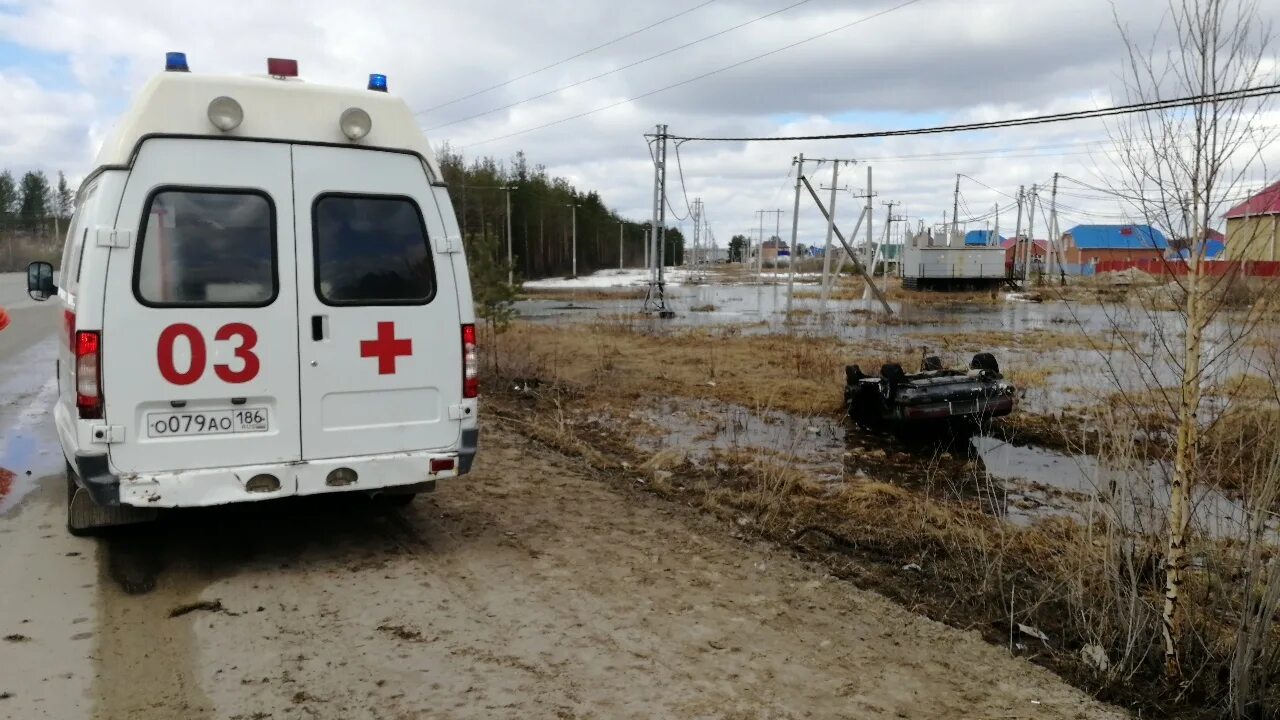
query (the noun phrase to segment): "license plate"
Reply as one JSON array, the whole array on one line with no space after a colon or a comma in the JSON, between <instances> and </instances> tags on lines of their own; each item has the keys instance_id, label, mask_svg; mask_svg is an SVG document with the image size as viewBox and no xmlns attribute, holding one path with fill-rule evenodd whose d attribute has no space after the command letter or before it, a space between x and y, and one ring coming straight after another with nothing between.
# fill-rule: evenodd
<instances>
[{"instance_id":1,"label":"license plate","mask_svg":"<svg viewBox=\"0 0 1280 720\"><path fill-rule=\"evenodd\" d=\"M193 412L153 413L147 414L148 437L166 437L200 435L211 435L264 432L269 429L267 407L246 407L229 410L220 410Z\"/></svg>"},{"instance_id":2,"label":"license plate","mask_svg":"<svg viewBox=\"0 0 1280 720\"><path fill-rule=\"evenodd\" d=\"M979 410L979 401L974 400L950 403L950 413L953 415L959 415L976 414Z\"/></svg>"}]
</instances>

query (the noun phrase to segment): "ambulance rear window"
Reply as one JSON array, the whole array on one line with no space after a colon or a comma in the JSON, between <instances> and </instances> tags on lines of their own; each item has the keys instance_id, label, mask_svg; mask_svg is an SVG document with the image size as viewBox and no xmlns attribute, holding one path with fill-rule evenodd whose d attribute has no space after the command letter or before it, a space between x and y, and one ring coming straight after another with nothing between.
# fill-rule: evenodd
<instances>
[{"instance_id":1,"label":"ambulance rear window","mask_svg":"<svg viewBox=\"0 0 1280 720\"><path fill-rule=\"evenodd\" d=\"M271 304L278 292L275 242L274 209L269 197L260 192L247 190L163 189L153 194L147 206L137 252L134 281L135 296L145 305L184 307L218 306L225 307L258 307Z\"/></svg>"},{"instance_id":2,"label":"ambulance rear window","mask_svg":"<svg viewBox=\"0 0 1280 720\"><path fill-rule=\"evenodd\" d=\"M435 291L434 272L429 245L420 209L411 198L341 194L325 194L316 199L313 212L317 296L328 305L426 304L433 298Z\"/></svg>"}]
</instances>

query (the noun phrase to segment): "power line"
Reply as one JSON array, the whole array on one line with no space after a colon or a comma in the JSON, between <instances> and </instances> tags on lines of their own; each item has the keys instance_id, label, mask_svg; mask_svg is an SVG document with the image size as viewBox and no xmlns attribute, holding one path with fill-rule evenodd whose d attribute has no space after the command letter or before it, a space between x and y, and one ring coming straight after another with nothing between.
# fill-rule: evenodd
<instances>
[{"instance_id":1,"label":"power line","mask_svg":"<svg viewBox=\"0 0 1280 720\"><path fill-rule=\"evenodd\" d=\"M677 161L678 175L680 180L682 192L688 213L691 215L692 211L687 194L687 187L683 173L681 156L680 155L680 147L681 143L677 142L674 146Z\"/></svg>"},{"instance_id":2,"label":"power line","mask_svg":"<svg viewBox=\"0 0 1280 720\"><path fill-rule=\"evenodd\" d=\"M863 139L947 133L1034 125L1097 118L1175 108L1205 103L1263 97L1280 92L1280 83L1190 96L1179 98L1135 103L1110 107L1010 119L908 129L851 133L797 136L727 137L698 137L675 135L667 135L669 139L682 141L747 142L765 142Z\"/></svg>"},{"instance_id":3,"label":"power line","mask_svg":"<svg viewBox=\"0 0 1280 720\"><path fill-rule=\"evenodd\" d=\"M1018 198L995 188L966 174L961 174L961 177L965 178L989 190L997 193L1003 196L1016 201Z\"/></svg>"},{"instance_id":4,"label":"power line","mask_svg":"<svg viewBox=\"0 0 1280 720\"><path fill-rule=\"evenodd\" d=\"M896 6L868 15L846 24L758 55L747 58L699 75L622 100L526 129L494 137L465 146L471 147L514 137L585 117L692 83L793 48L888 14L916 3L921 0L907 0Z\"/></svg>"},{"instance_id":5,"label":"power line","mask_svg":"<svg viewBox=\"0 0 1280 720\"><path fill-rule=\"evenodd\" d=\"M469 121L518 106L525 103L540 99L637 66L726 34L807 3L812 0L800 0L787 6L750 20L633 62L560 87L472 115L427 128L427 132Z\"/></svg>"},{"instance_id":6,"label":"power line","mask_svg":"<svg viewBox=\"0 0 1280 720\"><path fill-rule=\"evenodd\" d=\"M698 5L657 21L646 26L617 37L604 43L582 51L563 59L488 87L414 113L418 115L428 113L486 93L584 56L693 12L712 3L717 0L707 0Z\"/></svg>"}]
</instances>

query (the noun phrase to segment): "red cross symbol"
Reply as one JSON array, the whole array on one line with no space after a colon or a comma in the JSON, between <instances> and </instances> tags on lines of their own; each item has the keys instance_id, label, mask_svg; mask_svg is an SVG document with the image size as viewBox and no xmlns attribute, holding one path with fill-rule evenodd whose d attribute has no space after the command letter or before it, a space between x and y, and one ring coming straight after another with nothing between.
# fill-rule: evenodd
<instances>
[{"instance_id":1,"label":"red cross symbol","mask_svg":"<svg viewBox=\"0 0 1280 720\"><path fill-rule=\"evenodd\" d=\"M378 374L396 374L396 357L412 355L412 339L396 339L394 322L380 321L377 325L377 338L373 340L364 340L360 341L361 357L376 357L378 361Z\"/></svg>"}]
</instances>

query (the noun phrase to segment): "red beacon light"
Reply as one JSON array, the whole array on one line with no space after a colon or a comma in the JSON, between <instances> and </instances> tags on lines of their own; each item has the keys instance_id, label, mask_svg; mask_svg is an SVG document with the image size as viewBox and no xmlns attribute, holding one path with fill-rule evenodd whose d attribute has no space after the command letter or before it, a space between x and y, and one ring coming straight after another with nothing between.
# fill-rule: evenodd
<instances>
[{"instance_id":1,"label":"red beacon light","mask_svg":"<svg viewBox=\"0 0 1280 720\"><path fill-rule=\"evenodd\" d=\"M267 70L269 75L278 78L290 78L298 76L298 63L296 59L267 58Z\"/></svg>"}]
</instances>

